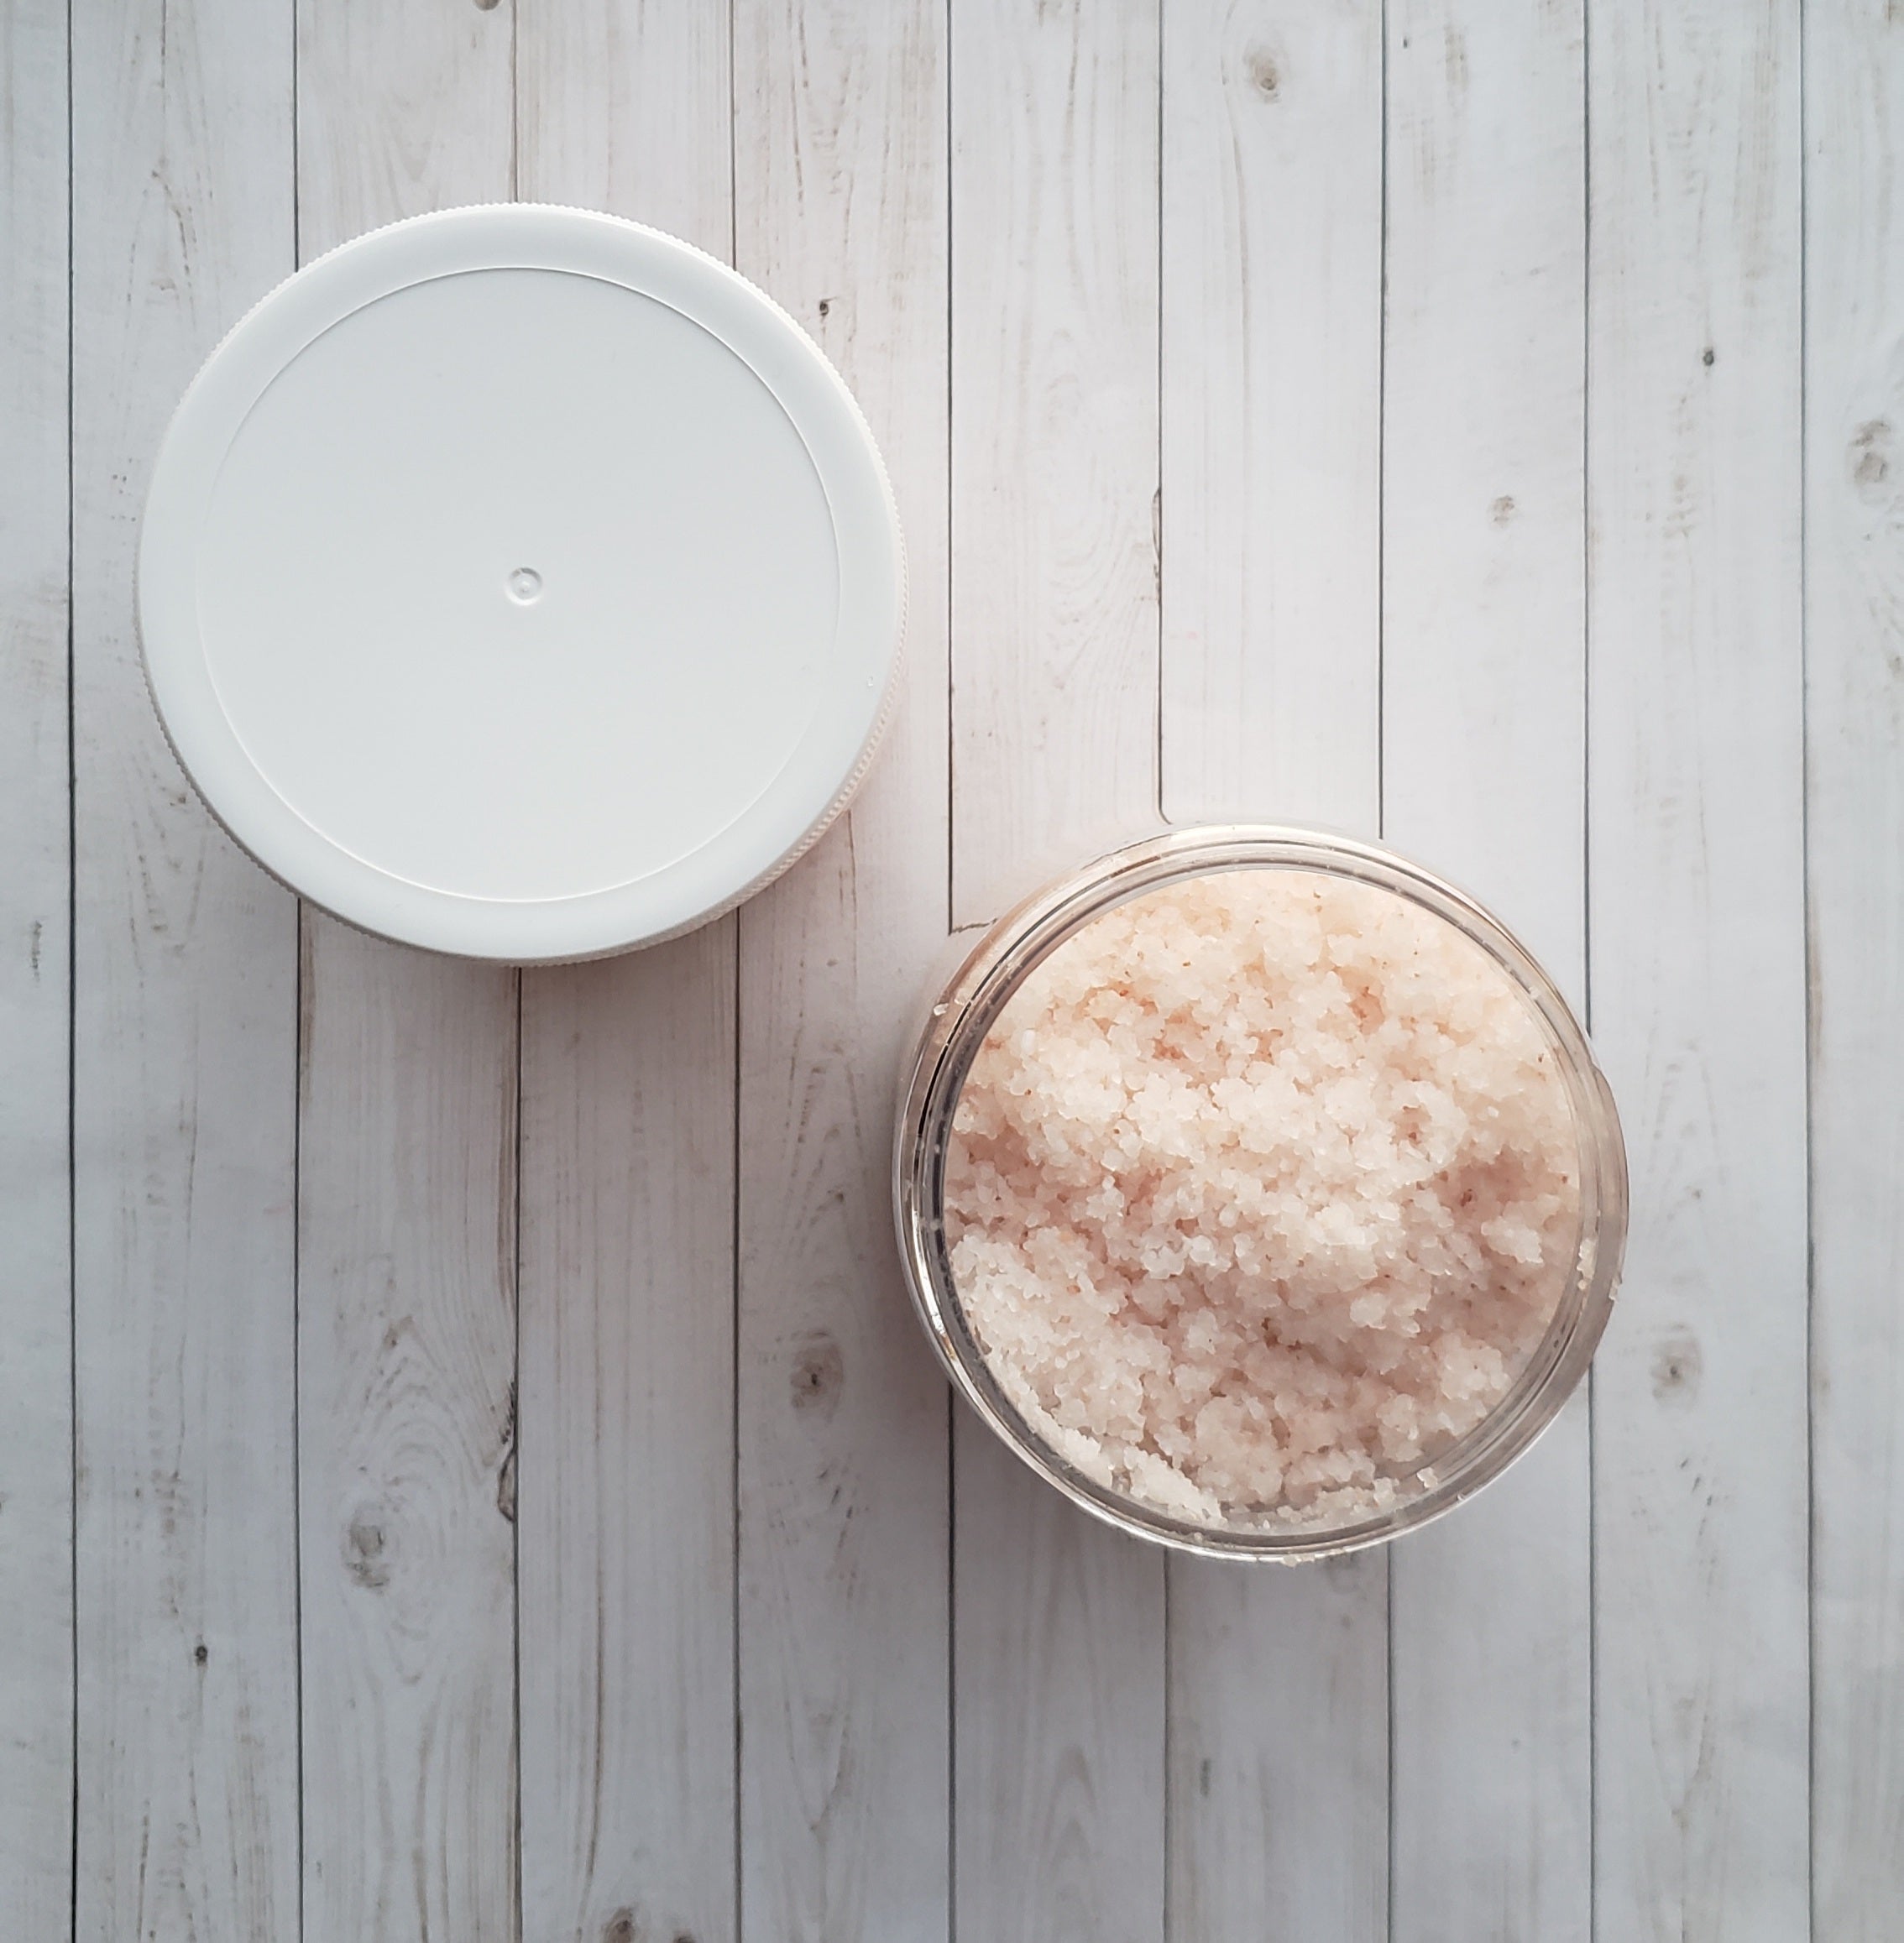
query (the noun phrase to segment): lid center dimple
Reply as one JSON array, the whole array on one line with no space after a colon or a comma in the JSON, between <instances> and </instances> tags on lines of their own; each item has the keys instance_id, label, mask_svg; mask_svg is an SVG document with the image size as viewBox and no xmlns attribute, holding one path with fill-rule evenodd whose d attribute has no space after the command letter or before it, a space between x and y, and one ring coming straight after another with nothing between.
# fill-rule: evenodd
<instances>
[{"instance_id":1,"label":"lid center dimple","mask_svg":"<svg viewBox=\"0 0 1904 1943\"><path fill-rule=\"evenodd\" d=\"M519 605L531 605L540 598L543 588L542 577L536 570L527 567L519 567L509 574L506 587L510 598Z\"/></svg>"}]
</instances>

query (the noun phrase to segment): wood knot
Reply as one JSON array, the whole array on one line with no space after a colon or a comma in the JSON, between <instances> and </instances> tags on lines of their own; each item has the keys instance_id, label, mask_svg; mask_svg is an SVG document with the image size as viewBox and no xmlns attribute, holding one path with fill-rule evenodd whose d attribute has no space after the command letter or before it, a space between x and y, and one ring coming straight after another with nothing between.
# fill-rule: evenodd
<instances>
[{"instance_id":1,"label":"wood knot","mask_svg":"<svg viewBox=\"0 0 1904 1943\"><path fill-rule=\"evenodd\" d=\"M1514 517L1517 509L1515 499L1510 495L1504 494L1494 499L1490 508L1490 517L1493 524L1499 527L1505 526Z\"/></svg>"},{"instance_id":2,"label":"wood knot","mask_svg":"<svg viewBox=\"0 0 1904 1943\"><path fill-rule=\"evenodd\" d=\"M353 1580L368 1590L381 1590L390 1582L390 1566L385 1555L386 1535L377 1507L369 1507L353 1513L347 1528L343 1558Z\"/></svg>"},{"instance_id":3,"label":"wood knot","mask_svg":"<svg viewBox=\"0 0 1904 1943\"><path fill-rule=\"evenodd\" d=\"M1704 348L1702 354L1702 363L1708 368L1713 366L1716 362L1716 352L1714 347L1708 346Z\"/></svg>"},{"instance_id":4,"label":"wood knot","mask_svg":"<svg viewBox=\"0 0 1904 1943\"><path fill-rule=\"evenodd\" d=\"M796 1411L818 1412L823 1419L830 1418L837 1408L843 1386L844 1364L840 1345L829 1331L812 1332L800 1341L795 1351L791 1382L792 1400Z\"/></svg>"},{"instance_id":5,"label":"wood knot","mask_svg":"<svg viewBox=\"0 0 1904 1943\"><path fill-rule=\"evenodd\" d=\"M636 1943L637 1935L634 1915L630 1909L625 1908L617 1911L609 1918L602 1932L602 1943Z\"/></svg>"},{"instance_id":6,"label":"wood knot","mask_svg":"<svg viewBox=\"0 0 1904 1943\"><path fill-rule=\"evenodd\" d=\"M205 1643L201 1641L195 1646L193 1658L197 1665L203 1666L208 1662L208 1648Z\"/></svg>"},{"instance_id":7,"label":"wood knot","mask_svg":"<svg viewBox=\"0 0 1904 1943\"><path fill-rule=\"evenodd\" d=\"M829 298L819 299L818 310L819 316L824 320L829 315L832 300Z\"/></svg>"},{"instance_id":8,"label":"wood knot","mask_svg":"<svg viewBox=\"0 0 1904 1943\"><path fill-rule=\"evenodd\" d=\"M1651 1366L1651 1387L1656 1398L1666 1402L1690 1403L1697 1394L1703 1368L1703 1356L1696 1340L1688 1331L1675 1330L1662 1340L1656 1350Z\"/></svg>"},{"instance_id":9,"label":"wood knot","mask_svg":"<svg viewBox=\"0 0 1904 1943\"><path fill-rule=\"evenodd\" d=\"M1279 99L1282 78L1277 61L1268 49L1259 45L1250 49L1245 56L1244 69L1249 85L1258 97L1266 102L1274 102Z\"/></svg>"},{"instance_id":10,"label":"wood knot","mask_svg":"<svg viewBox=\"0 0 1904 1943\"><path fill-rule=\"evenodd\" d=\"M1854 432L1849 449L1848 463L1851 478L1858 488L1870 494L1883 486L1889 478L1893 428L1888 419L1876 418L1862 423Z\"/></svg>"}]
</instances>

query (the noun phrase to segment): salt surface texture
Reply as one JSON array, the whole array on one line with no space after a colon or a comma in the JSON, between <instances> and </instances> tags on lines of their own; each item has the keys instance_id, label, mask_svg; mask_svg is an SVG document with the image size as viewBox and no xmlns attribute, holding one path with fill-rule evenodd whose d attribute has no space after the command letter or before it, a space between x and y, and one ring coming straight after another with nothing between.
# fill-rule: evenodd
<instances>
[{"instance_id":1,"label":"salt surface texture","mask_svg":"<svg viewBox=\"0 0 1904 1943\"><path fill-rule=\"evenodd\" d=\"M1421 1491L1423 1465L1483 1420L1545 1334L1577 1250L1578 1146L1563 1079L1530 1005L1498 965L1448 922L1391 892L1294 869L1260 868L1187 879L1117 907L1065 942L1031 974L983 1042L957 1105L944 1183L954 1285L988 1365L1033 1429L1087 1476L1169 1512L1211 1526L1330 1526L1360 1520Z\"/></svg>"}]
</instances>

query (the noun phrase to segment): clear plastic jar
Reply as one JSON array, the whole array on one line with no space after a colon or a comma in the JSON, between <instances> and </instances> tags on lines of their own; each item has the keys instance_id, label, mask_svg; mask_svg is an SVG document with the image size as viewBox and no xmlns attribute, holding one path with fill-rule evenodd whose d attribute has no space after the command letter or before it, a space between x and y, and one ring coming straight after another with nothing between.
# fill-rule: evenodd
<instances>
[{"instance_id":1,"label":"clear plastic jar","mask_svg":"<svg viewBox=\"0 0 1904 1943\"><path fill-rule=\"evenodd\" d=\"M1461 891L1392 852L1330 834L1272 827L1232 825L1189 828L1146 840L1094 862L1034 895L996 923L975 947L933 1005L903 1067L892 1172L895 1212L903 1272L919 1315L957 1390L1026 1464L1085 1510L1132 1534L1193 1553L1289 1561L1334 1555L1383 1542L1441 1515L1499 1475L1551 1422L1583 1375L1611 1312L1628 1223L1624 1151L1614 1101L1570 1008L1538 963L1489 913ZM1109 910L1161 887L1210 874L1261 868L1309 872L1390 891L1453 927L1498 966L1527 1002L1562 1080L1577 1145L1578 1237L1544 1337L1477 1427L1395 1478L1397 1500L1373 1514L1334 1524L1190 1520L1085 1474L1028 1423L1008 1398L965 1315L950 1266L944 1217L945 1163L959 1100L981 1046L1033 967Z\"/></svg>"}]
</instances>

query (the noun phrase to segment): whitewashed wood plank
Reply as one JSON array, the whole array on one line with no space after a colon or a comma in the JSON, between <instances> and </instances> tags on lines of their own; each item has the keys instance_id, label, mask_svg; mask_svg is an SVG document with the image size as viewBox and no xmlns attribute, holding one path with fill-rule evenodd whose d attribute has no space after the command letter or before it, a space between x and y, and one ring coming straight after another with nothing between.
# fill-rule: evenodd
<instances>
[{"instance_id":1,"label":"whitewashed wood plank","mask_svg":"<svg viewBox=\"0 0 1904 1943\"><path fill-rule=\"evenodd\" d=\"M297 182L301 260L306 261L369 228L442 206L512 199L515 184L514 8L474 0L427 8L378 7L368 0L296 0L298 39Z\"/></svg>"},{"instance_id":2,"label":"whitewashed wood plank","mask_svg":"<svg viewBox=\"0 0 1904 1943\"><path fill-rule=\"evenodd\" d=\"M1388 1935L1389 1735L1387 1659L1388 1560L1363 1555L1288 1569L1172 1559L1169 1570L1169 1935L1178 1943L1220 1938L1316 1939L1317 1943L1372 1943Z\"/></svg>"},{"instance_id":3,"label":"whitewashed wood plank","mask_svg":"<svg viewBox=\"0 0 1904 1943\"><path fill-rule=\"evenodd\" d=\"M1896 1934L1904 1902L1904 1326L1897 1299L1904 1276L1904 18L1881 0L1828 0L1806 11L1806 618L1809 750L1808 875L1813 966L1812 1112L1814 1754L1813 1934L1824 1943L1883 1943Z\"/></svg>"},{"instance_id":4,"label":"whitewashed wood plank","mask_svg":"<svg viewBox=\"0 0 1904 1943\"><path fill-rule=\"evenodd\" d=\"M300 1230L300 1387L306 1935L311 1939L513 1938L517 1926L510 1440L516 1078L514 990L489 968L439 959L306 919Z\"/></svg>"},{"instance_id":5,"label":"whitewashed wood plank","mask_svg":"<svg viewBox=\"0 0 1904 1943\"><path fill-rule=\"evenodd\" d=\"M955 1442L955 1909L959 1937L1010 1940L1037 1935L1064 1943L1148 1943L1165 1931L1165 1715L1164 1570L1152 1547L1093 1526L1028 1473L987 1429L962 1417Z\"/></svg>"},{"instance_id":6,"label":"whitewashed wood plank","mask_svg":"<svg viewBox=\"0 0 1904 1943\"><path fill-rule=\"evenodd\" d=\"M526 1938L644 1938L730 1943L735 1935L733 1396L735 936L733 920L620 960L523 973L520 1323L517 1472L523 1925ZM729 21L725 0L519 2L516 23L517 189L524 198L602 208L651 223L727 258L732 227Z\"/></svg>"},{"instance_id":7,"label":"whitewashed wood plank","mask_svg":"<svg viewBox=\"0 0 1904 1943\"><path fill-rule=\"evenodd\" d=\"M823 1943L937 1943L949 1935L948 1400L903 1294L892 1241L888 1169L894 1082L902 1042L946 937L947 217L944 9L930 0L748 0L736 11L736 261L814 334L854 389L884 453L908 539L909 584L906 684L877 763L845 822L778 884L740 911L740 1444L742 1910L747 1935Z\"/></svg>"},{"instance_id":8,"label":"whitewashed wood plank","mask_svg":"<svg viewBox=\"0 0 1904 1943\"><path fill-rule=\"evenodd\" d=\"M518 1468L524 1934L528 1939L629 1937L729 1943L735 1933L732 1314L734 961L730 927L719 926L630 958L525 976L521 1416Z\"/></svg>"},{"instance_id":9,"label":"whitewashed wood plank","mask_svg":"<svg viewBox=\"0 0 1904 1943\"><path fill-rule=\"evenodd\" d=\"M1159 35L1156 0L1099 8L1076 0L960 0L951 13L952 183L954 922L986 922L1043 876L1157 825L1157 766L1158 209Z\"/></svg>"},{"instance_id":10,"label":"whitewashed wood plank","mask_svg":"<svg viewBox=\"0 0 1904 1943\"><path fill-rule=\"evenodd\" d=\"M721 0L516 0L517 191L524 200L564 202L609 211L666 230L727 261L732 241L731 75L729 8Z\"/></svg>"},{"instance_id":11,"label":"whitewashed wood plank","mask_svg":"<svg viewBox=\"0 0 1904 1943\"><path fill-rule=\"evenodd\" d=\"M519 1925L512 1471L515 1361L517 989L515 974L391 947L306 910L302 969L299 1350L306 1933L310 1943L448 1936L464 1943L515 1937ZM512 191L512 20L509 10L306 3L298 8L299 238L306 259L371 226L445 204L506 199Z\"/></svg>"},{"instance_id":12,"label":"whitewashed wood plank","mask_svg":"<svg viewBox=\"0 0 1904 1943\"><path fill-rule=\"evenodd\" d=\"M990 917L1042 875L1156 823L1159 19L1153 4L1096 8L1079 0L962 0L951 17L953 911L960 922ZM1164 1572L1155 1552L1091 1523L1013 1460L970 1414L958 1413L955 1447L955 1906L961 1939L1159 1938L1164 1923Z\"/></svg>"},{"instance_id":13,"label":"whitewashed wood plank","mask_svg":"<svg viewBox=\"0 0 1904 1943\"><path fill-rule=\"evenodd\" d=\"M1805 1041L1801 773L1799 74L1795 3L1593 6L1590 8L1589 686L1590 979L1594 1036L1629 1129L1635 1195L1626 1282L1594 1378L1596 1928L1602 1937L1787 1943L1808 1926Z\"/></svg>"},{"instance_id":14,"label":"whitewashed wood plank","mask_svg":"<svg viewBox=\"0 0 1904 1943\"><path fill-rule=\"evenodd\" d=\"M1585 132L1584 20L1578 5L1505 10L1467 0L1397 0L1388 13L1387 314L1384 425L1384 833L1488 900L1540 957L1577 1007L1584 1000L1584 597ZM1392 1565L1394 1943L1490 1935L1588 1943L1591 1924L1591 1479L1584 1395L1507 1479L1448 1519L1396 1548Z\"/></svg>"},{"instance_id":15,"label":"whitewashed wood plank","mask_svg":"<svg viewBox=\"0 0 1904 1943\"><path fill-rule=\"evenodd\" d=\"M0 852L7 857L8 891L0 911L0 1257L8 1264L0 1300L0 1900L24 1935L51 1939L71 1930L73 1769L72 1497L68 1059L70 981L67 720L68 547L68 59L65 18L50 8L0 5Z\"/></svg>"},{"instance_id":16,"label":"whitewashed wood plank","mask_svg":"<svg viewBox=\"0 0 1904 1943\"><path fill-rule=\"evenodd\" d=\"M1175 823L1232 817L1321 823L1373 837L1378 831L1383 46L1380 7L1255 0L1227 9L1167 6L1163 21L1162 800ZM1177 1559L1169 1564L1170 1935L1183 1940L1270 1934L1347 1943L1386 1936L1389 1830L1387 1559L1377 1555L1284 1572Z\"/></svg>"},{"instance_id":17,"label":"whitewashed wood plank","mask_svg":"<svg viewBox=\"0 0 1904 1943\"><path fill-rule=\"evenodd\" d=\"M132 585L139 515L157 441L180 392L222 332L293 265L290 13L236 0L129 1L73 10L74 634L76 1319L78 1429L76 1935L236 1943L297 1934L299 1893L294 1446L294 1183L296 917L294 902L235 851L200 807L165 747L139 668Z\"/></svg>"},{"instance_id":18,"label":"whitewashed wood plank","mask_svg":"<svg viewBox=\"0 0 1904 1943\"><path fill-rule=\"evenodd\" d=\"M1388 308L1384 405L1384 828L1391 840L1446 870L1489 901L1554 974L1576 1007L1584 1004L1585 517L1585 22L1577 4L1504 16L1475 0L1391 0L1389 31Z\"/></svg>"},{"instance_id":19,"label":"whitewashed wood plank","mask_svg":"<svg viewBox=\"0 0 1904 1943\"><path fill-rule=\"evenodd\" d=\"M1279 817L1374 835L1378 815L1383 199L1383 32L1380 0L1242 0L1233 5L1164 8L1162 261L1163 807L1173 823Z\"/></svg>"}]
</instances>

